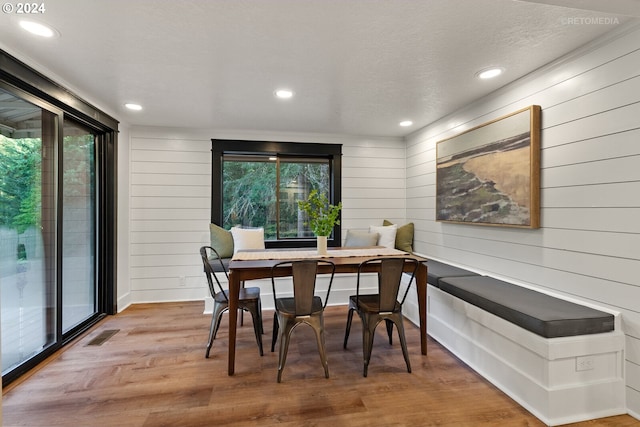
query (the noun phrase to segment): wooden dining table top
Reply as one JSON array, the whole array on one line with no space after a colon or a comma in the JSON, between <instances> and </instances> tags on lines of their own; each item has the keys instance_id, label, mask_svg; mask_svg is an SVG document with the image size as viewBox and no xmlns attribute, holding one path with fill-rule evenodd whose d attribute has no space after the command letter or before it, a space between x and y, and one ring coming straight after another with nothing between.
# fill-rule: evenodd
<instances>
[{"instance_id":1,"label":"wooden dining table top","mask_svg":"<svg viewBox=\"0 0 640 427\"><path fill-rule=\"evenodd\" d=\"M315 248L281 249L248 250L236 253L229 263L229 270L237 270L270 268L278 262L305 259L322 259L329 260L335 264L337 269L340 266L351 266L358 265L364 261L374 258L383 257L404 257L426 262L426 258L406 252L400 250L377 246L375 247L340 247L328 248L327 255L319 255Z\"/></svg>"}]
</instances>

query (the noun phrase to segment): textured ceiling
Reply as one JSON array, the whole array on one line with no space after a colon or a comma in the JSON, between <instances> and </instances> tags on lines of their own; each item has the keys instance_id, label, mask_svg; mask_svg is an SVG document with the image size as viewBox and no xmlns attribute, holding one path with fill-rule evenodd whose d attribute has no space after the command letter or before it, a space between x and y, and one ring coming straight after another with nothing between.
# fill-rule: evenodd
<instances>
[{"instance_id":1,"label":"textured ceiling","mask_svg":"<svg viewBox=\"0 0 640 427\"><path fill-rule=\"evenodd\" d=\"M561 0L535 1L495 0L239 0L58 0L45 3L46 12L33 17L54 27L61 35L47 40L28 35L17 27L17 14L0 15L0 48L48 75L122 121L132 125L167 126L245 130L284 131L383 136L403 136L438 119L601 36L639 21L640 1ZM491 81L475 80L474 73L489 66L505 67L504 75ZM275 99L272 92L280 86L295 90L295 98L285 101ZM139 102L145 109L136 113L124 110L124 102ZM400 128L397 123L405 118L415 121L412 127Z\"/></svg>"}]
</instances>

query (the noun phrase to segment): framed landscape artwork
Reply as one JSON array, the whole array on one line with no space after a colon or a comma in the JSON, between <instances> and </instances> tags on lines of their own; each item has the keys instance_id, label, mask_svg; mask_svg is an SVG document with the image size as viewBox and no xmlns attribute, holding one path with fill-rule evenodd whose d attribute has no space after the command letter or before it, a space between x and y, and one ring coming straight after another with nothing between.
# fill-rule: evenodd
<instances>
[{"instance_id":1,"label":"framed landscape artwork","mask_svg":"<svg viewBox=\"0 0 640 427\"><path fill-rule=\"evenodd\" d=\"M540 228L539 200L540 190L540 106L533 105L479 126L437 143L436 164L436 220L445 222L527 228Z\"/></svg>"}]
</instances>

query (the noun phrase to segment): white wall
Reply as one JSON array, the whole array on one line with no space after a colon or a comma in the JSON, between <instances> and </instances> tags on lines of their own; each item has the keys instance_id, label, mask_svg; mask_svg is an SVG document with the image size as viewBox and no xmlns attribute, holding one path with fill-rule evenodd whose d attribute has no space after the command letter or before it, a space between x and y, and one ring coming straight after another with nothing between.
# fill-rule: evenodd
<instances>
[{"instance_id":1,"label":"white wall","mask_svg":"<svg viewBox=\"0 0 640 427\"><path fill-rule=\"evenodd\" d=\"M634 417L640 416L640 142L640 28L636 27L591 45L423 129L407 138L407 219L416 223L416 251L427 256L485 272L508 280L557 292L621 312L626 341L626 362L627 406ZM542 106L541 163L541 229L533 230L440 223L435 221L435 155L437 142L470 128L532 104Z\"/></svg>"},{"instance_id":2,"label":"white wall","mask_svg":"<svg viewBox=\"0 0 640 427\"><path fill-rule=\"evenodd\" d=\"M366 229L370 224L381 225L383 219L401 222L405 216L405 143L400 139L319 135L222 132L218 130L200 130L133 127L130 132L129 262L130 292L120 293L125 287L119 285L119 311L131 303L205 299L208 293L198 251L199 247L209 242L211 162L211 138L338 143L343 144L343 199L342 224L343 234L350 228Z\"/></svg>"}]
</instances>

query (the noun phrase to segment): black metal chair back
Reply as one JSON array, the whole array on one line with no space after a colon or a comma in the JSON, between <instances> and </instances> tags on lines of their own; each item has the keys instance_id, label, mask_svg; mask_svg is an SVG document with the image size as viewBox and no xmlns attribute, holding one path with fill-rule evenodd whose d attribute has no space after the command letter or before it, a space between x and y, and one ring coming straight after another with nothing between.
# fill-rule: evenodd
<instances>
[{"instance_id":1,"label":"black metal chair back","mask_svg":"<svg viewBox=\"0 0 640 427\"><path fill-rule=\"evenodd\" d=\"M367 260L360 264L358 271L356 295L359 297L360 281L364 270L376 264L380 264L378 275L379 312L389 312L394 310L398 304L403 305L416 273L419 262L412 258L383 257ZM410 280L400 300L398 300L402 278L405 268L406 263L412 264L414 268L406 273L410 273Z\"/></svg>"},{"instance_id":2,"label":"black metal chair back","mask_svg":"<svg viewBox=\"0 0 640 427\"><path fill-rule=\"evenodd\" d=\"M228 274L224 265L217 251L212 246L202 246L200 249L200 253L211 296L214 297L217 293L222 292L227 302L228 302L228 298L225 292L225 290L211 264L213 262L219 262L221 267L221 272L223 272L228 284Z\"/></svg>"}]
</instances>

